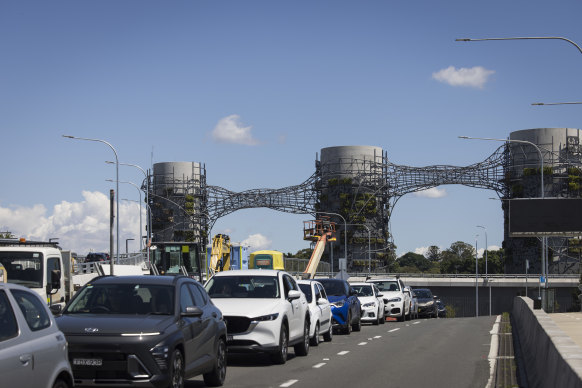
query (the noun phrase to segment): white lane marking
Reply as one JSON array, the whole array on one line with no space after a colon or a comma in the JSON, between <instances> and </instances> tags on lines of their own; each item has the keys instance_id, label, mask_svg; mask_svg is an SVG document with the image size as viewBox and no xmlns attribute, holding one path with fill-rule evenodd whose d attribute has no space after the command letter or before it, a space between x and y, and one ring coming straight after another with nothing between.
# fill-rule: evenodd
<instances>
[{"instance_id":1,"label":"white lane marking","mask_svg":"<svg viewBox=\"0 0 582 388\"><path fill-rule=\"evenodd\" d=\"M342 351L336 354L339 355L344 355L350 352L348 351Z\"/></svg>"},{"instance_id":2,"label":"white lane marking","mask_svg":"<svg viewBox=\"0 0 582 388\"><path fill-rule=\"evenodd\" d=\"M378 339L382 337L381 335L378 335L372 338L377 339Z\"/></svg>"},{"instance_id":3,"label":"white lane marking","mask_svg":"<svg viewBox=\"0 0 582 388\"><path fill-rule=\"evenodd\" d=\"M366 342L362 342L358 344L360 346L365 345L368 343Z\"/></svg>"},{"instance_id":4,"label":"white lane marking","mask_svg":"<svg viewBox=\"0 0 582 388\"><path fill-rule=\"evenodd\" d=\"M415 321L417 322L412 323L416 325L417 324L422 323L419 321Z\"/></svg>"},{"instance_id":5,"label":"white lane marking","mask_svg":"<svg viewBox=\"0 0 582 388\"><path fill-rule=\"evenodd\" d=\"M366 340L371 341L373 340L373 338L369 338Z\"/></svg>"},{"instance_id":6,"label":"white lane marking","mask_svg":"<svg viewBox=\"0 0 582 388\"><path fill-rule=\"evenodd\" d=\"M400 330L400 328L396 328L388 331L389 333L394 332L398 330Z\"/></svg>"},{"instance_id":7,"label":"white lane marking","mask_svg":"<svg viewBox=\"0 0 582 388\"><path fill-rule=\"evenodd\" d=\"M280 385L279 387L284 387L282 388L288 387L296 383L299 380L288 380L288 381Z\"/></svg>"},{"instance_id":8,"label":"white lane marking","mask_svg":"<svg viewBox=\"0 0 582 388\"><path fill-rule=\"evenodd\" d=\"M327 358L323 358L323 361L328 361L331 359Z\"/></svg>"},{"instance_id":9,"label":"white lane marking","mask_svg":"<svg viewBox=\"0 0 582 388\"><path fill-rule=\"evenodd\" d=\"M490 368L490 374L489 379L487 383L486 388L492 388L493 384L496 362L498 354L499 342L499 327L501 319L501 315L498 315L493 326L492 330L490 331L491 337L490 351L488 357Z\"/></svg>"},{"instance_id":10,"label":"white lane marking","mask_svg":"<svg viewBox=\"0 0 582 388\"><path fill-rule=\"evenodd\" d=\"M313 366L313 368L320 368L325 365L327 364L323 362L321 363L319 363Z\"/></svg>"}]
</instances>

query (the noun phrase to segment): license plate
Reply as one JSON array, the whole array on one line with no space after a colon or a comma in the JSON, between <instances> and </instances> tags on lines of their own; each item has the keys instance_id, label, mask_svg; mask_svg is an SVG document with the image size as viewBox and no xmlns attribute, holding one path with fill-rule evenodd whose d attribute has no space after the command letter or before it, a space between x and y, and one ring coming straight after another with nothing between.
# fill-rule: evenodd
<instances>
[{"instance_id":1,"label":"license plate","mask_svg":"<svg viewBox=\"0 0 582 388\"><path fill-rule=\"evenodd\" d=\"M78 359L73 359L73 365L80 366L102 366L102 359L80 359L76 358Z\"/></svg>"},{"instance_id":2,"label":"license plate","mask_svg":"<svg viewBox=\"0 0 582 388\"><path fill-rule=\"evenodd\" d=\"M227 342L229 342L233 341L233 335L227 335Z\"/></svg>"}]
</instances>

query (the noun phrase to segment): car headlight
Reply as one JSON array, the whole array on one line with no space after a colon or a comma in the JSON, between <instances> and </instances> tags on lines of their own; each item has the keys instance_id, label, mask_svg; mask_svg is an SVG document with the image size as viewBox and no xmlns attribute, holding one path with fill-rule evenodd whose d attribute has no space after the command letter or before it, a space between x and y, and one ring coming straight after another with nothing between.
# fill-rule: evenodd
<instances>
[{"instance_id":1,"label":"car headlight","mask_svg":"<svg viewBox=\"0 0 582 388\"><path fill-rule=\"evenodd\" d=\"M344 300L339 300L338 301L331 303L333 306L340 308L343 307L344 303L345 303Z\"/></svg>"},{"instance_id":2,"label":"car headlight","mask_svg":"<svg viewBox=\"0 0 582 388\"><path fill-rule=\"evenodd\" d=\"M267 321L273 321L277 319L279 314L280 313L275 313L273 314L272 314L261 316L254 318L251 319L252 323Z\"/></svg>"},{"instance_id":3,"label":"car headlight","mask_svg":"<svg viewBox=\"0 0 582 388\"><path fill-rule=\"evenodd\" d=\"M158 366L161 370L166 370L167 368L168 358L169 354L169 350L168 346L160 345L158 345L151 349L150 350L150 351Z\"/></svg>"},{"instance_id":4,"label":"car headlight","mask_svg":"<svg viewBox=\"0 0 582 388\"><path fill-rule=\"evenodd\" d=\"M403 300L399 297L394 297L396 298L389 299L388 302L399 302Z\"/></svg>"},{"instance_id":5,"label":"car headlight","mask_svg":"<svg viewBox=\"0 0 582 388\"><path fill-rule=\"evenodd\" d=\"M365 304L364 303L363 307L372 307L376 306L376 303L374 302L370 302Z\"/></svg>"}]
</instances>

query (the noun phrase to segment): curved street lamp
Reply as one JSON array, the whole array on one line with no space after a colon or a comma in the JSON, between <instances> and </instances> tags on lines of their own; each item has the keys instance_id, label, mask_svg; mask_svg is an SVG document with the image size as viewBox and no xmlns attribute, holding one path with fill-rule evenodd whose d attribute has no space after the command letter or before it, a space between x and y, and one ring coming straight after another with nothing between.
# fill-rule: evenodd
<instances>
[{"instance_id":1,"label":"curved street lamp","mask_svg":"<svg viewBox=\"0 0 582 388\"><path fill-rule=\"evenodd\" d=\"M582 48L577 44L573 41L564 37L505 37L501 38L477 38L479 39L467 38L455 39L455 41L469 42L482 41L489 41L510 40L562 40L568 42L574 46L578 49L581 54L582 52Z\"/></svg>"},{"instance_id":2,"label":"curved street lamp","mask_svg":"<svg viewBox=\"0 0 582 388\"><path fill-rule=\"evenodd\" d=\"M99 142L103 143L109 146L114 153L116 162L116 259L119 263L119 238L120 240L119 231L119 164L117 151L115 149L109 142L99 139L84 138L67 135L63 135L61 136L70 139L81 140ZM111 260L111 275L113 275L113 260Z\"/></svg>"},{"instance_id":3,"label":"curved street lamp","mask_svg":"<svg viewBox=\"0 0 582 388\"><path fill-rule=\"evenodd\" d=\"M316 211L315 213L318 214L323 214L334 215L340 217L344 222L344 252L346 263L348 258L347 251L347 224L345 218L341 215L337 213ZM331 271L333 277L333 260L331 263Z\"/></svg>"}]
</instances>

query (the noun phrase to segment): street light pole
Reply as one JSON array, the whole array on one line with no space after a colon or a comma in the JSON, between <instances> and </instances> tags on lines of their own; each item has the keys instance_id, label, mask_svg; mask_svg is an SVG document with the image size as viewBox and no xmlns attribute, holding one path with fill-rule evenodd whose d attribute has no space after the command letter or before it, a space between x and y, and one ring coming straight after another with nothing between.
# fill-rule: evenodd
<instances>
[{"instance_id":1,"label":"street light pole","mask_svg":"<svg viewBox=\"0 0 582 388\"><path fill-rule=\"evenodd\" d=\"M146 181L146 185L145 202L149 205L149 181L148 173L141 167L135 164L125 163L120 162L119 165L125 166L129 166L134 167L140 170L143 174ZM147 227L146 236L146 241L149 243L151 235L151 225L149 222L150 217L146 214L146 229ZM140 250L143 250L142 238L140 234ZM111 164L116 164L112 161L107 161L104 163ZM140 224L140 233L143 231ZM148 262L149 260L149 248L148 250ZM148 211L150 210L148 205ZM141 210L141 203L140 208Z\"/></svg>"},{"instance_id":2,"label":"street light pole","mask_svg":"<svg viewBox=\"0 0 582 388\"><path fill-rule=\"evenodd\" d=\"M367 225L363 224L346 224L349 225L358 226L362 226L366 228L368 232L368 268L369 276L371 273L371 233L370 229Z\"/></svg>"},{"instance_id":3,"label":"street light pole","mask_svg":"<svg viewBox=\"0 0 582 388\"><path fill-rule=\"evenodd\" d=\"M329 212L314 212L317 214L323 214L334 215L340 217L344 222L344 252L346 263L348 258L347 251L347 224L345 218L341 215L337 213ZM331 269L332 277L333 275L333 257L332 255Z\"/></svg>"},{"instance_id":4,"label":"street light pole","mask_svg":"<svg viewBox=\"0 0 582 388\"><path fill-rule=\"evenodd\" d=\"M128 181L122 181L119 183L124 183L129 184L133 186L138 190L139 194L140 202L139 201L140 213L140 231L138 235L140 243L140 252L141 252L143 248L142 241L142 234L143 230L142 221L142 199L141 195L142 191L137 185L132 182ZM109 179L105 181L113 182L113 181Z\"/></svg>"},{"instance_id":5,"label":"street light pole","mask_svg":"<svg viewBox=\"0 0 582 388\"><path fill-rule=\"evenodd\" d=\"M491 316L492 305L491 304L491 286L488 279L488 248L487 233L487 229L483 226L476 225L479 229L480 228L484 229L485 235L485 281L489 289L489 316Z\"/></svg>"},{"instance_id":6,"label":"street light pole","mask_svg":"<svg viewBox=\"0 0 582 388\"><path fill-rule=\"evenodd\" d=\"M506 37L502 38L483 38L477 39L467 38L455 39L455 41L469 42L482 41L487 41L508 40L562 40L567 42L575 46L582 54L582 48L577 44L573 41L564 37Z\"/></svg>"},{"instance_id":7,"label":"street light pole","mask_svg":"<svg viewBox=\"0 0 582 388\"><path fill-rule=\"evenodd\" d=\"M541 169L541 198L544 199L544 160L543 155L539 146L532 142L524 140L508 139L484 138L473 137L463 136L458 136L459 138L464 139L481 140L496 141L518 143L527 144L531 145L536 149L539 154ZM546 275L545 276L544 281L545 288L547 288L546 257L546 239L545 235L542 239L542 253L541 257L542 267L542 276Z\"/></svg>"},{"instance_id":8,"label":"street light pole","mask_svg":"<svg viewBox=\"0 0 582 388\"><path fill-rule=\"evenodd\" d=\"M475 257L475 265L476 271L475 269L476 277L476 281L475 285L476 293L476 317L480 316L479 315L478 293L478 262L477 243L477 239L479 235L477 234L475 237L475 252L476 250Z\"/></svg>"},{"instance_id":9,"label":"street light pole","mask_svg":"<svg viewBox=\"0 0 582 388\"><path fill-rule=\"evenodd\" d=\"M104 143L110 147L114 153L115 157L116 169L116 257L117 263L119 260L119 238L120 240L119 231L119 170L119 164L117 151L115 149L109 142L99 139L84 138L67 135L62 135L62 137L78 140L92 141ZM110 275L114 275L112 270ZM113 264L112 269L113 269Z\"/></svg>"}]
</instances>

